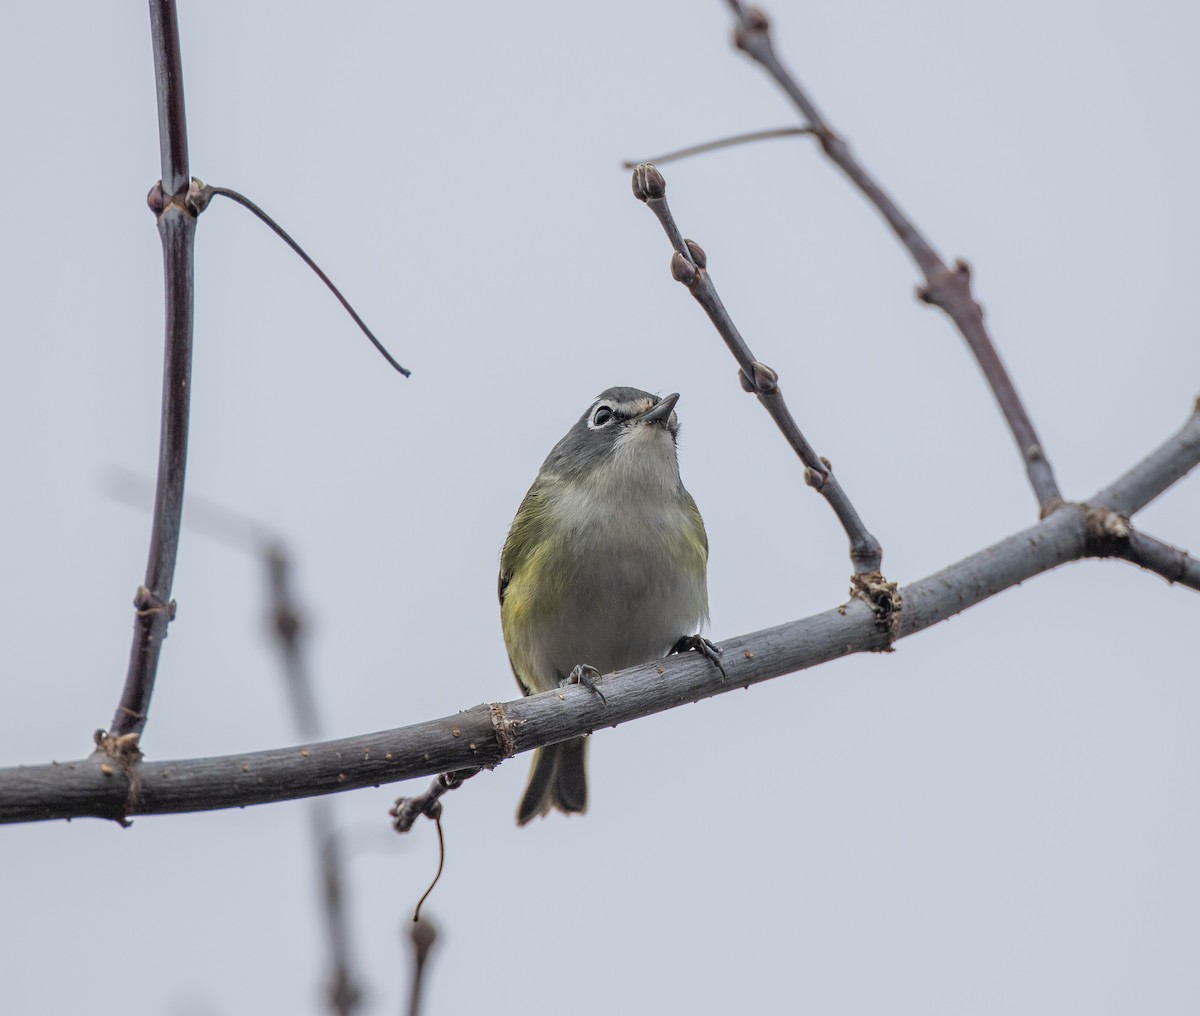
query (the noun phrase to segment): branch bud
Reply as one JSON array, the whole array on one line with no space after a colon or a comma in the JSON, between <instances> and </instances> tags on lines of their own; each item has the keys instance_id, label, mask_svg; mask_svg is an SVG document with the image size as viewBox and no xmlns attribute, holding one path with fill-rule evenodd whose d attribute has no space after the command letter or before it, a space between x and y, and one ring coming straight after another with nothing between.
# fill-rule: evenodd
<instances>
[{"instance_id":1,"label":"branch bud","mask_svg":"<svg viewBox=\"0 0 1200 1016\"><path fill-rule=\"evenodd\" d=\"M677 250L672 257L670 265L671 273L674 279L690 288L695 282L698 276L696 267Z\"/></svg>"},{"instance_id":2,"label":"branch bud","mask_svg":"<svg viewBox=\"0 0 1200 1016\"><path fill-rule=\"evenodd\" d=\"M155 216L160 216L165 206L165 197L162 186L161 179L152 186L147 195L147 205Z\"/></svg>"},{"instance_id":3,"label":"branch bud","mask_svg":"<svg viewBox=\"0 0 1200 1016\"><path fill-rule=\"evenodd\" d=\"M645 202L652 200L662 199L665 195L666 186L664 177L656 167L649 163L641 163L635 167L632 177L632 184L634 196L639 200Z\"/></svg>"},{"instance_id":4,"label":"branch bud","mask_svg":"<svg viewBox=\"0 0 1200 1016\"><path fill-rule=\"evenodd\" d=\"M698 268L705 269L707 265L707 259L705 251L694 241L686 238L684 242L692 258L693 261Z\"/></svg>"}]
</instances>

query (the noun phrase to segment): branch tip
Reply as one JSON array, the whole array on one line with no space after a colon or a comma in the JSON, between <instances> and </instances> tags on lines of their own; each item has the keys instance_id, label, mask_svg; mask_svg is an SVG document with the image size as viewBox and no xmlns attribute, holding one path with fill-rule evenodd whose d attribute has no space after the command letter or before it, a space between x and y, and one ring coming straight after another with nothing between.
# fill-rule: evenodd
<instances>
[{"instance_id":1,"label":"branch tip","mask_svg":"<svg viewBox=\"0 0 1200 1016\"><path fill-rule=\"evenodd\" d=\"M643 202L647 202L664 198L666 188L665 179L659 170L651 163L641 163L634 168L632 176L632 185L634 197Z\"/></svg>"}]
</instances>

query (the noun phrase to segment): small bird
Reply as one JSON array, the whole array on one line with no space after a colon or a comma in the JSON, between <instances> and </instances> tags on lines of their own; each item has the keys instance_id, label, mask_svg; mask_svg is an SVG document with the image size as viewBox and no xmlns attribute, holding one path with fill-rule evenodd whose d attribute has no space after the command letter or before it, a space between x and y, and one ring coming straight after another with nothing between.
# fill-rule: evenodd
<instances>
[{"instance_id":1,"label":"small bird","mask_svg":"<svg viewBox=\"0 0 1200 1016\"><path fill-rule=\"evenodd\" d=\"M676 453L678 393L661 398L630 386L604 390L548 455L518 510L502 550L498 583L503 635L515 678L526 695L582 682L600 694L594 682L599 676L680 651L698 649L720 666L713 643L694 634L708 618L706 577L708 543L702 517L680 478ZM516 814L519 826L555 808L568 813L586 811L585 738L581 737L535 750L528 783Z\"/></svg>"}]
</instances>

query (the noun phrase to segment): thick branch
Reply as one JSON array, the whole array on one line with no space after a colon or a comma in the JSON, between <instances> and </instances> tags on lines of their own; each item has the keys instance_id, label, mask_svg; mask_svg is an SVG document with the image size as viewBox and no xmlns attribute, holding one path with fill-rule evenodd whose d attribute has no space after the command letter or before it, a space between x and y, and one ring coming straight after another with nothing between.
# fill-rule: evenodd
<instances>
[{"instance_id":1,"label":"thick branch","mask_svg":"<svg viewBox=\"0 0 1200 1016\"><path fill-rule=\"evenodd\" d=\"M927 240L852 155L846 143L834 133L789 70L782 65L774 51L768 19L759 9L746 7L740 0L727 0L739 24L735 32L735 44L760 64L789 96L829 157L882 215L913 258L925 279L925 285L917 291L920 298L941 308L949 316L963 336L981 368L1014 437L1043 515L1053 510L1061 500L1057 484L1032 423L984 325L982 309L971 294L969 267L961 260L950 270Z\"/></svg>"},{"instance_id":2,"label":"thick branch","mask_svg":"<svg viewBox=\"0 0 1200 1016\"><path fill-rule=\"evenodd\" d=\"M165 350L158 472L146 577L135 597L135 630L125 685L109 729L114 736L141 733L145 725L163 639L174 613L171 592L179 541L187 447L193 324L193 262L196 215L188 199L189 177L181 63L175 4L169 0L151 0L150 7L158 106L162 177L149 196L163 245L165 296Z\"/></svg>"},{"instance_id":3,"label":"thick branch","mask_svg":"<svg viewBox=\"0 0 1200 1016\"><path fill-rule=\"evenodd\" d=\"M1068 504L1033 526L903 589L898 631L891 631L861 598L814 616L734 638L722 643L726 680L699 654L681 654L601 678L603 701L589 689L575 685L509 702L480 705L457 714L387 731L315 744L223 757L154 762L121 755L0 770L0 824L89 816L121 820L130 815L204 811L307 797L454 771L493 767L515 754L818 665L853 653L885 650L895 638L915 634L1031 577L1095 553L1095 514L1106 510L1105 495L1141 506L1200 463L1196 417L1130 471L1085 504Z\"/></svg>"},{"instance_id":4,"label":"thick branch","mask_svg":"<svg viewBox=\"0 0 1200 1016\"><path fill-rule=\"evenodd\" d=\"M880 573L883 549L866 527L834 475L828 461L819 457L804 436L784 400L776 372L755 359L723 304L706 269L706 255L699 245L682 237L665 197L665 178L652 164L640 164L633 172L633 193L655 213L676 251L672 261L672 275L684 284L709 317L739 365L739 376L745 391L755 394L806 467L806 479L830 504L849 538L853 568L858 576Z\"/></svg>"},{"instance_id":5,"label":"thick branch","mask_svg":"<svg viewBox=\"0 0 1200 1016\"><path fill-rule=\"evenodd\" d=\"M0 824L88 816L121 820L129 815L177 813L237 807L331 793L475 767L493 767L514 754L812 667L853 653L883 650L892 640L867 604L857 600L824 613L732 639L722 644L727 681L698 654L684 654L601 678L607 705L588 689L573 686L501 704L480 705L457 714L388 731L316 744L222 757L161 762L142 761L124 769L99 759L0 770ZM916 583L903 587L900 638L917 633L991 596L1087 553L1086 509L1070 504L1041 522Z\"/></svg>"}]
</instances>

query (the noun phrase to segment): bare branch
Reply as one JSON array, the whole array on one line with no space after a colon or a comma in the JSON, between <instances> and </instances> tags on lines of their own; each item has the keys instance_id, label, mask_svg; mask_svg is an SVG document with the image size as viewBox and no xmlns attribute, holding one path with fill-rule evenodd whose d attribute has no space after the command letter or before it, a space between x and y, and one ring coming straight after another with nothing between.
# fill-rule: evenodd
<instances>
[{"instance_id":1,"label":"bare branch","mask_svg":"<svg viewBox=\"0 0 1200 1016\"><path fill-rule=\"evenodd\" d=\"M676 251L671 264L673 276L686 287L706 312L739 365L739 377L745 390L756 395L806 467L805 480L824 496L835 512L849 539L853 567L857 576L878 574L881 566L882 547L867 529L834 475L828 460L819 457L803 435L785 403L775 370L756 360L726 310L706 269L706 255L699 245L682 237L665 197L665 179L653 165L643 164L634 169L633 193L654 212Z\"/></svg>"},{"instance_id":2,"label":"bare branch","mask_svg":"<svg viewBox=\"0 0 1200 1016\"><path fill-rule=\"evenodd\" d=\"M1170 583L1175 583L1200 591L1200 562L1182 550L1138 531L1133 529L1117 555L1130 562L1160 575Z\"/></svg>"},{"instance_id":3,"label":"bare branch","mask_svg":"<svg viewBox=\"0 0 1200 1016\"><path fill-rule=\"evenodd\" d=\"M198 192L197 203L201 212L205 209L213 196L225 196L246 208L263 222L293 250L320 279L335 296L363 333L391 366L406 378L412 374L396 360L377 338L334 283L307 253L279 224L254 202L240 193L228 188L212 186L196 179L195 184Z\"/></svg>"},{"instance_id":4,"label":"bare branch","mask_svg":"<svg viewBox=\"0 0 1200 1016\"><path fill-rule=\"evenodd\" d=\"M1178 548L1135 530L1125 516L1104 508L1090 508L1088 515L1089 552L1091 556L1120 558L1160 575L1172 584L1178 583L1200 591L1200 563Z\"/></svg>"},{"instance_id":5,"label":"bare branch","mask_svg":"<svg viewBox=\"0 0 1200 1016\"><path fill-rule=\"evenodd\" d=\"M458 789L466 780L480 773L480 767L453 772L441 773L432 782L425 792L416 796L397 798L389 812L393 820L393 828L398 833L405 833L411 831L416 819L422 815L435 820L441 817L442 812L441 797L449 791Z\"/></svg>"},{"instance_id":6,"label":"bare branch","mask_svg":"<svg viewBox=\"0 0 1200 1016\"><path fill-rule=\"evenodd\" d=\"M951 270L931 245L852 155L846 143L832 131L806 93L775 55L768 20L764 13L737 0L727 0L738 22L734 44L760 64L789 96L829 157L882 215L913 258L925 279L925 285L918 290L919 299L938 306L949 316L963 336L981 368L1014 437L1043 516L1054 510L1062 499L1053 472L1045 456L1043 446L984 325L982 309L972 296L969 266L960 259Z\"/></svg>"},{"instance_id":7,"label":"bare branch","mask_svg":"<svg viewBox=\"0 0 1200 1016\"><path fill-rule=\"evenodd\" d=\"M180 533L187 448L194 299L193 280L196 209L189 199L187 138L177 18L174 0L149 0L158 106L162 180L150 192L149 204L156 215L164 259L166 333L158 472L149 552L145 580L136 592L134 638L124 687L110 727L113 736L140 735L145 726L163 640L175 609L171 594Z\"/></svg>"},{"instance_id":8,"label":"bare branch","mask_svg":"<svg viewBox=\"0 0 1200 1016\"><path fill-rule=\"evenodd\" d=\"M786 137L811 136L816 133L809 127L788 127L748 132L716 140L687 147L653 157L632 161L626 160L621 164L624 169L630 170L643 163L648 163L660 165L713 151L759 141Z\"/></svg>"},{"instance_id":9,"label":"bare branch","mask_svg":"<svg viewBox=\"0 0 1200 1016\"><path fill-rule=\"evenodd\" d=\"M586 688L568 687L504 703L477 706L453 715L387 731L322 743L229 756L115 766L100 758L0 770L0 824L89 816L123 821L129 815L180 813L238 807L320 795L464 769L491 768L515 754L792 673L858 652L879 652L893 640L867 604L854 600L817 615L728 640L722 644L728 681L696 653L672 657L601 678L607 705ZM1033 576L1087 556L1086 508L1068 504L1048 518L900 591L904 601L899 638L917 633Z\"/></svg>"},{"instance_id":10,"label":"bare branch","mask_svg":"<svg viewBox=\"0 0 1200 1016\"><path fill-rule=\"evenodd\" d=\"M1097 493L1091 502L1127 516L1133 515L1161 494L1193 468L1200 456L1200 397L1196 398L1192 414L1179 431L1148 456L1112 484Z\"/></svg>"}]
</instances>

